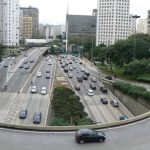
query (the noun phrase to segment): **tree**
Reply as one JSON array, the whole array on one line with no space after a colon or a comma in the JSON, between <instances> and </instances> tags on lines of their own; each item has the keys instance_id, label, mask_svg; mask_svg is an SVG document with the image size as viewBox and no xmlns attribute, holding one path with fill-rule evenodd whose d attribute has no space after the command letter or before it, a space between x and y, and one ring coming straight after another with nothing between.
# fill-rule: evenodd
<instances>
[{"instance_id":1,"label":"tree","mask_svg":"<svg viewBox=\"0 0 150 150\"><path fill-rule=\"evenodd\" d=\"M55 37L61 41L62 39L62 35L58 35Z\"/></svg>"},{"instance_id":2,"label":"tree","mask_svg":"<svg viewBox=\"0 0 150 150\"><path fill-rule=\"evenodd\" d=\"M1 43L0 46L0 61L1 63L4 51L4 47Z\"/></svg>"}]
</instances>

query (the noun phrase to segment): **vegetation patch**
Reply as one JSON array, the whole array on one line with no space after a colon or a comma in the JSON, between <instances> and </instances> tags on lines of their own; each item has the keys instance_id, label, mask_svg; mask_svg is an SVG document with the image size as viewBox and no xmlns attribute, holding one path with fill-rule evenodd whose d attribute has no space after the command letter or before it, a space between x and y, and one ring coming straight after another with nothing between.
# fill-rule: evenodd
<instances>
[{"instance_id":1,"label":"vegetation patch","mask_svg":"<svg viewBox=\"0 0 150 150\"><path fill-rule=\"evenodd\" d=\"M54 89L53 94L52 104L52 108L54 112L55 117L50 123L51 126L59 126L76 125L86 125L92 124L94 123L90 120L92 119L87 118L87 113L84 112L84 107L82 103L80 102L80 98L77 96L75 94L72 90L66 87L58 87Z\"/></svg>"},{"instance_id":2,"label":"vegetation patch","mask_svg":"<svg viewBox=\"0 0 150 150\"><path fill-rule=\"evenodd\" d=\"M144 99L150 102L150 92L148 91L143 87L138 86L129 84L130 83L119 82L121 81L117 82L119 81L115 82L114 81L113 85L115 88L121 91L126 94L131 96L135 98L138 98L139 97Z\"/></svg>"}]
</instances>

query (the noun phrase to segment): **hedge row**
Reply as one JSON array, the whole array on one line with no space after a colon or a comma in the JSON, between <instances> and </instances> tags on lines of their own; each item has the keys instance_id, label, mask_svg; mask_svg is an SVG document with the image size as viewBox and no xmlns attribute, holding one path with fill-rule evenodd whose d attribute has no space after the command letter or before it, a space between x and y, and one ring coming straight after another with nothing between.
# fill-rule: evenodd
<instances>
[{"instance_id":1,"label":"hedge row","mask_svg":"<svg viewBox=\"0 0 150 150\"><path fill-rule=\"evenodd\" d=\"M90 124L93 122L87 118L87 113L84 112L84 107L82 103L80 102L80 98L77 96L75 94L72 90L65 87L58 87L54 89L52 102L52 106L54 113L55 117L50 124L51 125L70 125L77 125L83 124L85 123Z\"/></svg>"},{"instance_id":2,"label":"hedge row","mask_svg":"<svg viewBox=\"0 0 150 150\"><path fill-rule=\"evenodd\" d=\"M139 97L144 99L150 102L150 92L146 90L146 88L134 85L131 85L131 84L118 81L116 82L114 82L113 85L116 89L118 89L124 93L131 96L135 98L138 98Z\"/></svg>"}]
</instances>

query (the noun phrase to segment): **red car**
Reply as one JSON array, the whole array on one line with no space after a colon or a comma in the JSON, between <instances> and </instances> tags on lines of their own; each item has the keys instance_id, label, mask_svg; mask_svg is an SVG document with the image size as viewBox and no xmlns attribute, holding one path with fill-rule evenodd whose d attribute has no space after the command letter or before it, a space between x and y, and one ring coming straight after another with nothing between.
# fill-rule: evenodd
<instances>
[{"instance_id":1,"label":"red car","mask_svg":"<svg viewBox=\"0 0 150 150\"><path fill-rule=\"evenodd\" d=\"M80 85L75 85L75 90L80 90Z\"/></svg>"}]
</instances>

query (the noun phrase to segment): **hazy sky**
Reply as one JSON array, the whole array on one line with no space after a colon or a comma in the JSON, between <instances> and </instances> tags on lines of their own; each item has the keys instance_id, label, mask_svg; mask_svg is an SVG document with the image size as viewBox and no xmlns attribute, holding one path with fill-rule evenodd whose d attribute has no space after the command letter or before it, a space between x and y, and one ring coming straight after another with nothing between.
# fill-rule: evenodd
<instances>
[{"instance_id":1,"label":"hazy sky","mask_svg":"<svg viewBox=\"0 0 150 150\"><path fill-rule=\"evenodd\" d=\"M65 18L67 10L67 2L69 1L69 14L90 15L92 14L92 10L96 8L97 8L97 0L24 0L20 0L20 6L25 7L31 6L33 7L37 7L39 10L39 15L40 23L47 24L45 23L57 25L55 24L61 24L65 23ZM130 0L130 13L132 14L136 14L141 16L141 18L146 18L147 16L147 10L150 9L150 0Z\"/></svg>"}]
</instances>

